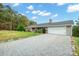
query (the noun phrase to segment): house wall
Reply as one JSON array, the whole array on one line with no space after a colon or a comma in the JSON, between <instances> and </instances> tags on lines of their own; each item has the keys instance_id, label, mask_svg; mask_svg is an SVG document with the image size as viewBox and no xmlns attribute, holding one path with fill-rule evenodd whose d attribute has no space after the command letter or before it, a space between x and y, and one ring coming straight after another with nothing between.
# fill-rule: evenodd
<instances>
[{"instance_id":1,"label":"house wall","mask_svg":"<svg viewBox=\"0 0 79 59\"><path fill-rule=\"evenodd\" d=\"M57 34L65 35L70 36L72 36L72 26L57 26L55 27L45 27L45 29L46 33ZM30 28L30 31L34 32L39 29L36 28L34 29L32 28ZM42 28L42 27L41 26L41 28Z\"/></svg>"},{"instance_id":2,"label":"house wall","mask_svg":"<svg viewBox=\"0 0 79 59\"><path fill-rule=\"evenodd\" d=\"M66 26L66 32L68 36L72 36L72 26Z\"/></svg>"}]
</instances>

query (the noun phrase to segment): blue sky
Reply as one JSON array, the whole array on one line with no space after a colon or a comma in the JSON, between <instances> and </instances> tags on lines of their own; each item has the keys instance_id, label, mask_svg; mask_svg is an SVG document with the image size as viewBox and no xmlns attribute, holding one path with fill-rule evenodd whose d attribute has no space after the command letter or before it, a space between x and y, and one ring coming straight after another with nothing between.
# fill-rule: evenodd
<instances>
[{"instance_id":1,"label":"blue sky","mask_svg":"<svg viewBox=\"0 0 79 59\"><path fill-rule=\"evenodd\" d=\"M77 3L8 3L3 5L7 5L11 6L11 8L21 14L26 16L31 20L33 20L37 22L38 23L46 23L50 20L48 19L52 19L52 22L60 21L73 20L74 20L74 21L78 19L79 15L79 4Z\"/></svg>"}]
</instances>

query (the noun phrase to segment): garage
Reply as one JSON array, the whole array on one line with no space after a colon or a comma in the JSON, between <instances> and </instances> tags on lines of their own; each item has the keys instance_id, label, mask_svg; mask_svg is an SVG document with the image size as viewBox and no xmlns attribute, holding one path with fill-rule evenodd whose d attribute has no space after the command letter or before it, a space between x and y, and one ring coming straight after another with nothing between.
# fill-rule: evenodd
<instances>
[{"instance_id":1,"label":"garage","mask_svg":"<svg viewBox=\"0 0 79 59\"><path fill-rule=\"evenodd\" d=\"M48 27L48 33L53 34L55 34L66 35L66 27Z\"/></svg>"}]
</instances>

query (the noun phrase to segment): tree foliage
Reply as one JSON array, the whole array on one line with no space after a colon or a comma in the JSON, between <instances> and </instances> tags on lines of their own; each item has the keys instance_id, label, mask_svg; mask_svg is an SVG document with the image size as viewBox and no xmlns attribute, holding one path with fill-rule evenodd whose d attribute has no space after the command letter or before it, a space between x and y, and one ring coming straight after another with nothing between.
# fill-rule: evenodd
<instances>
[{"instance_id":1,"label":"tree foliage","mask_svg":"<svg viewBox=\"0 0 79 59\"><path fill-rule=\"evenodd\" d=\"M78 36L79 38L79 26L74 26L72 32L73 30L72 35L74 36Z\"/></svg>"},{"instance_id":2,"label":"tree foliage","mask_svg":"<svg viewBox=\"0 0 79 59\"><path fill-rule=\"evenodd\" d=\"M76 24L77 25L73 26L72 35L74 36L78 36L79 38L79 17L77 21L76 19Z\"/></svg>"},{"instance_id":3,"label":"tree foliage","mask_svg":"<svg viewBox=\"0 0 79 59\"><path fill-rule=\"evenodd\" d=\"M29 25L32 25L36 23L34 21L30 21L27 17L21 14L17 13L9 6L4 6L4 5L0 3L0 30L16 30L19 25L20 27L20 23L21 24L25 27Z\"/></svg>"},{"instance_id":4,"label":"tree foliage","mask_svg":"<svg viewBox=\"0 0 79 59\"><path fill-rule=\"evenodd\" d=\"M30 20L29 23L29 25L33 25L38 24L32 20Z\"/></svg>"},{"instance_id":5,"label":"tree foliage","mask_svg":"<svg viewBox=\"0 0 79 59\"><path fill-rule=\"evenodd\" d=\"M18 24L17 29L15 30L20 31L25 31L24 25L22 24Z\"/></svg>"}]
</instances>

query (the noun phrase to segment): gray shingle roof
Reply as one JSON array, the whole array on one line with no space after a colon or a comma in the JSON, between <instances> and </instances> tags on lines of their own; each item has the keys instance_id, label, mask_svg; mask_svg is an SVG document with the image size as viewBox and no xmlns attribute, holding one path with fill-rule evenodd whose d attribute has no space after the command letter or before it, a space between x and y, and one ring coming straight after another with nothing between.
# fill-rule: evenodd
<instances>
[{"instance_id":1,"label":"gray shingle roof","mask_svg":"<svg viewBox=\"0 0 79 59\"><path fill-rule=\"evenodd\" d=\"M74 24L73 20L69 20L67 21L56 22L50 23L46 23L34 25L28 26L31 27L43 27L56 26L60 26L73 25Z\"/></svg>"}]
</instances>

